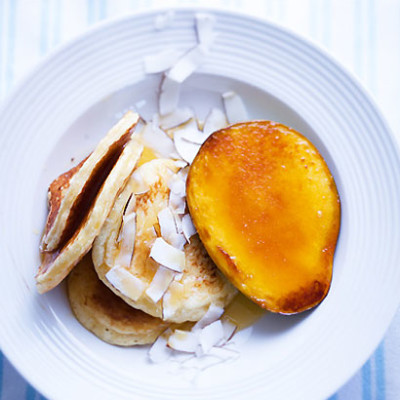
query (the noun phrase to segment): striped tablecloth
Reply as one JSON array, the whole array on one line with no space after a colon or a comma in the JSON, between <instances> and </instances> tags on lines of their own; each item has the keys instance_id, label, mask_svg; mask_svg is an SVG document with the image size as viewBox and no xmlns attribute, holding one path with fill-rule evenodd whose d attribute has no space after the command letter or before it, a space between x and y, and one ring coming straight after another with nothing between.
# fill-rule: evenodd
<instances>
[{"instance_id":1,"label":"striped tablecloth","mask_svg":"<svg viewBox=\"0 0 400 400\"><path fill-rule=\"evenodd\" d=\"M373 96L383 112L396 136L400 138L400 18L400 0L210 0L206 1L164 0L153 1L149 0L0 0L0 102L4 99L21 79L47 54L60 44L79 35L92 25L102 20L113 18L135 11L157 7L197 5L213 7L223 7L266 18L284 26L306 37L325 49L357 77ZM337 400L396 400L400 399L400 311L381 344L360 371L331 398ZM0 400L39 399L44 398L22 378L0 352Z\"/></svg>"}]
</instances>

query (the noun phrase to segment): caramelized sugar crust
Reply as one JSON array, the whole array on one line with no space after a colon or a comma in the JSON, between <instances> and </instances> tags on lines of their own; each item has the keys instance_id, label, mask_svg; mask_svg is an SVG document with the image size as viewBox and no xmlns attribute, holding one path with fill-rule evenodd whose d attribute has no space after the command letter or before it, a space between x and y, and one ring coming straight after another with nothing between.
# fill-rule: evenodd
<instances>
[{"instance_id":1,"label":"caramelized sugar crust","mask_svg":"<svg viewBox=\"0 0 400 400\"><path fill-rule=\"evenodd\" d=\"M340 225L340 201L334 180L325 162L314 146L301 134L283 125L268 121L257 121L237 124L214 133L201 148L190 169L187 185L187 199L192 218L202 241L213 260L238 289L261 306L271 311L288 314L304 311L320 303L329 291L332 274L332 263Z\"/></svg>"}]
</instances>

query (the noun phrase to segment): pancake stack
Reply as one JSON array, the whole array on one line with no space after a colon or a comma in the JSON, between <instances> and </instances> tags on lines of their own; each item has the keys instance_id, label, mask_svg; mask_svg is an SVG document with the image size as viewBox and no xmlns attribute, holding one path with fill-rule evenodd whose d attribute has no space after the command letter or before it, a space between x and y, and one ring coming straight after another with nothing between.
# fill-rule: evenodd
<instances>
[{"instance_id":1,"label":"pancake stack","mask_svg":"<svg viewBox=\"0 0 400 400\"><path fill-rule=\"evenodd\" d=\"M181 327L188 321L199 321L204 316L211 305L223 308L231 302L237 291L219 271L208 255L193 227L186 207L185 194L186 163L168 158L157 158L149 160L147 153L145 163L141 157L144 147L140 134L134 131L140 117L129 111L107 134L89 156L76 166L60 176L50 184L48 196L49 212L41 244L42 263L36 276L38 292L43 293L55 288L67 275L68 295L71 307L76 317L83 326L108 343L125 346L153 343L168 327Z\"/></svg>"}]
</instances>

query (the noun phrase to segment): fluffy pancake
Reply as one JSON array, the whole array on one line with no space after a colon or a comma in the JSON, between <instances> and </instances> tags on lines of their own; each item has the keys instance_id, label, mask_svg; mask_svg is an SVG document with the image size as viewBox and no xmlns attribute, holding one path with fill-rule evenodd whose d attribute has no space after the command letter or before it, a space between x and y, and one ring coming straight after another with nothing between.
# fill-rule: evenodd
<instances>
[{"instance_id":1,"label":"fluffy pancake","mask_svg":"<svg viewBox=\"0 0 400 400\"><path fill-rule=\"evenodd\" d=\"M157 216L160 211L168 207L170 190L168 185L172 175L179 169L174 161L163 159L148 161L136 170L117 199L99 235L95 241L93 247L92 255L96 271L101 280L112 290L129 304L151 315L172 322L197 321L204 315L211 303L224 308L232 299L236 291L233 287L217 269L205 250L197 235L193 236L184 248L185 258L185 264L182 275L177 279L173 280L163 297L159 301L155 302L147 295L145 289L139 297L135 299L122 293L108 281L106 274L118 264L118 257L120 250L119 236L124 212L128 202L134 203L134 211L136 215L136 235L134 239L134 250L130 265L124 266L125 270L144 286L148 288L159 266L149 255L156 238L160 236Z\"/></svg>"},{"instance_id":2,"label":"fluffy pancake","mask_svg":"<svg viewBox=\"0 0 400 400\"><path fill-rule=\"evenodd\" d=\"M93 153L89 156L76 167L59 178L64 183L63 188L66 189L62 198L54 196L55 191L50 185L49 196L53 195L53 199L49 198L50 206L50 211L47 220L41 246L43 251L53 251L61 246L71 237L83 218L85 209L92 201L96 195L98 190L111 170L114 164L122 152L124 146L130 138L130 131L137 123L139 119L138 113L128 112L107 134L99 143Z\"/></svg>"},{"instance_id":3,"label":"fluffy pancake","mask_svg":"<svg viewBox=\"0 0 400 400\"><path fill-rule=\"evenodd\" d=\"M94 200L88 205L80 205L86 209L81 223L74 231L71 237L62 247L52 251L47 251L42 254L42 262L36 277L37 288L40 294L53 288L62 281L83 256L89 251L105 220L114 203L116 196L124 186L135 166L144 147L134 137L124 146L122 152L98 191ZM59 208L57 215L61 214L61 208L57 204L64 204L64 198L69 195L74 178L80 173L85 164L84 162L61 176L50 186L50 211ZM98 182L91 182L96 186Z\"/></svg>"},{"instance_id":4,"label":"fluffy pancake","mask_svg":"<svg viewBox=\"0 0 400 400\"><path fill-rule=\"evenodd\" d=\"M140 345L153 343L156 339L169 325L168 323L129 306L129 305L105 286L99 279L94 269L90 254L88 253L74 269L69 276L67 280L67 288L69 301L73 312L80 323L86 328L97 336L102 340L111 344L123 346Z\"/></svg>"}]
</instances>

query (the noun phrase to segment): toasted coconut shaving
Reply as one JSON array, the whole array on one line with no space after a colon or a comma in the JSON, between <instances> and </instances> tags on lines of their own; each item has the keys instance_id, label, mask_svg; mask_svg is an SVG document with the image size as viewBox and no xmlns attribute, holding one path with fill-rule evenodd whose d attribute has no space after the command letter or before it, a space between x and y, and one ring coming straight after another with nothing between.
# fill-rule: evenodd
<instances>
[{"instance_id":1,"label":"toasted coconut shaving","mask_svg":"<svg viewBox=\"0 0 400 400\"><path fill-rule=\"evenodd\" d=\"M134 179L136 184L134 189L133 195L136 195L143 194L149 191L150 188L148 184L144 181L140 168L139 168L135 170L131 176L132 179Z\"/></svg>"},{"instance_id":2,"label":"toasted coconut shaving","mask_svg":"<svg viewBox=\"0 0 400 400\"><path fill-rule=\"evenodd\" d=\"M196 21L196 29L198 40L198 42L207 46L210 46L214 40L215 36L214 31L213 32L216 21L216 18L212 15L207 14L203 13L197 13L195 17Z\"/></svg>"},{"instance_id":3,"label":"toasted coconut shaving","mask_svg":"<svg viewBox=\"0 0 400 400\"><path fill-rule=\"evenodd\" d=\"M212 133L213 133L217 131L218 130L225 128L228 124L228 122L225 115L221 110L217 108L213 108L207 116L203 127L203 132L207 139Z\"/></svg>"},{"instance_id":4,"label":"toasted coconut shaving","mask_svg":"<svg viewBox=\"0 0 400 400\"><path fill-rule=\"evenodd\" d=\"M177 233L175 221L173 215L171 211L168 207L166 207L158 213L158 222L159 224L162 237L167 241L168 241L168 239L173 233Z\"/></svg>"},{"instance_id":5,"label":"toasted coconut shaving","mask_svg":"<svg viewBox=\"0 0 400 400\"><path fill-rule=\"evenodd\" d=\"M175 350L186 352L194 353L199 345L199 341L198 337L195 333L188 331L181 330L177 329L173 333L168 339L168 346Z\"/></svg>"},{"instance_id":6,"label":"toasted coconut shaving","mask_svg":"<svg viewBox=\"0 0 400 400\"><path fill-rule=\"evenodd\" d=\"M237 326L227 319L220 319L224 310L212 304L203 318L194 325L190 331L179 329L172 331L170 329L162 335L162 338L153 351L162 355L153 362L160 362L169 359L179 362L181 366L193 368L198 372L219 363L235 359L240 355L232 346L236 345L231 341L233 334L237 330ZM166 343L170 349L175 350L164 356ZM184 356L187 353L192 354L192 357ZM248 337L247 331L244 336Z\"/></svg>"},{"instance_id":7,"label":"toasted coconut shaving","mask_svg":"<svg viewBox=\"0 0 400 400\"><path fill-rule=\"evenodd\" d=\"M221 343L224 339L224 332L222 324L220 320L218 320L208 325L201 330L199 334L199 341L201 346L204 353L208 353L211 349L213 347Z\"/></svg>"},{"instance_id":8,"label":"toasted coconut shaving","mask_svg":"<svg viewBox=\"0 0 400 400\"><path fill-rule=\"evenodd\" d=\"M150 253L150 257L154 259L158 263L165 267L177 272L182 272L185 264L185 253L172 246L166 242L163 238L157 238L154 243L151 249Z\"/></svg>"},{"instance_id":9,"label":"toasted coconut shaving","mask_svg":"<svg viewBox=\"0 0 400 400\"><path fill-rule=\"evenodd\" d=\"M197 233L196 229L193 223L189 214L187 214L183 216L182 221L182 230L183 234L188 242L190 242L190 237Z\"/></svg>"},{"instance_id":10,"label":"toasted coconut shaving","mask_svg":"<svg viewBox=\"0 0 400 400\"><path fill-rule=\"evenodd\" d=\"M185 137L185 132L179 131L174 133L174 142L176 150L182 159L190 164L192 163L200 148L200 145L189 141Z\"/></svg>"},{"instance_id":11,"label":"toasted coconut shaving","mask_svg":"<svg viewBox=\"0 0 400 400\"><path fill-rule=\"evenodd\" d=\"M147 295L153 302L157 303L162 297L167 290L174 279L176 272L170 269L159 266L159 267L150 285L146 290Z\"/></svg>"},{"instance_id":12,"label":"toasted coconut shaving","mask_svg":"<svg viewBox=\"0 0 400 400\"><path fill-rule=\"evenodd\" d=\"M168 114L160 118L160 127L165 130L172 129L170 128L175 128L187 122L191 119L194 118L194 114L192 110L191 109L186 107L187 108L179 108Z\"/></svg>"},{"instance_id":13,"label":"toasted coconut shaving","mask_svg":"<svg viewBox=\"0 0 400 400\"><path fill-rule=\"evenodd\" d=\"M148 353L150 360L154 363L160 363L165 361L169 359L173 353L173 350L167 346L168 342L165 333L164 335L160 335L151 347Z\"/></svg>"},{"instance_id":14,"label":"toasted coconut shaving","mask_svg":"<svg viewBox=\"0 0 400 400\"><path fill-rule=\"evenodd\" d=\"M232 91L228 91L222 95L226 112L227 118L230 124L241 122L248 120L248 116L247 111L241 97Z\"/></svg>"},{"instance_id":15,"label":"toasted coconut shaving","mask_svg":"<svg viewBox=\"0 0 400 400\"><path fill-rule=\"evenodd\" d=\"M183 233L182 218L180 214L174 213L173 214L176 226L176 229L178 233Z\"/></svg>"},{"instance_id":16,"label":"toasted coconut shaving","mask_svg":"<svg viewBox=\"0 0 400 400\"><path fill-rule=\"evenodd\" d=\"M178 168L184 168L189 164L185 161L181 160L177 160L176 159L175 164Z\"/></svg>"},{"instance_id":17,"label":"toasted coconut shaving","mask_svg":"<svg viewBox=\"0 0 400 400\"><path fill-rule=\"evenodd\" d=\"M197 122L193 119L192 119L180 129L175 131L174 136L178 134L181 138L191 143L200 144L204 143L204 141L208 138L198 129Z\"/></svg>"},{"instance_id":18,"label":"toasted coconut shaving","mask_svg":"<svg viewBox=\"0 0 400 400\"><path fill-rule=\"evenodd\" d=\"M166 75L169 78L176 82L181 83L185 81L205 60L209 52L208 46L200 44L188 51L185 55L181 57L178 61L170 70Z\"/></svg>"},{"instance_id":19,"label":"toasted coconut shaving","mask_svg":"<svg viewBox=\"0 0 400 400\"><path fill-rule=\"evenodd\" d=\"M133 300L137 300L141 296L145 289L145 284L141 280L137 278L129 272L124 268L120 266L115 266L106 274L106 278L112 286L113 286L123 294Z\"/></svg>"},{"instance_id":20,"label":"toasted coconut shaving","mask_svg":"<svg viewBox=\"0 0 400 400\"><path fill-rule=\"evenodd\" d=\"M186 195L186 182L184 178L183 178L181 174L174 174L168 184L169 189L175 194L181 197L185 197Z\"/></svg>"},{"instance_id":21,"label":"toasted coconut shaving","mask_svg":"<svg viewBox=\"0 0 400 400\"><path fill-rule=\"evenodd\" d=\"M133 255L134 247L136 232L136 212L132 212L124 215L122 224L120 246L120 251L116 260L117 264L126 267L130 267L131 261Z\"/></svg>"},{"instance_id":22,"label":"toasted coconut shaving","mask_svg":"<svg viewBox=\"0 0 400 400\"><path fill-rule=\"evenodd\" d=\"M224 309L213 304L211 304L205 315L195 324L192 330L196 331L202 329L206 326L218 320L222 315L224 311Z\"/></svg>"},{"instance_id":23,"label":"toasted coconut shaving","mask_svg":"<svg viewBox=\"0 0 400 400\"><path fill-rule=\"evenodd\" d=\"M182 52L176 49L166 49L157 54L154 54L144 57L144 66L145 72L149 74L163 72L169 69L176 64L177 60L182 57Z\"/></svg>"},{"instance_id":24,"label":"toasted coconut shaving","mask_svg":"<svg viewBox=\"0 0 400 400\"><path fill-rule=\"evenodd\" d=\"M184 236L180 233L178 233L174 216L169 207L167 207L159 212L158 217L159 226L160 226L161 235L165 240L167 242L178 249L183 250L184 245L186 244L186 240Z\"/></svg>"},{"instance_id":25,"label":"toasted coconut shaving","mask_svg":"<svg viewBox=\"0 0 400 400\"><path fill-rule=\"evenodd\" d=\"M168 135L154 124L147 124L141 132L141 136L143 141L146 146L150 148L156 153L162 157L168 158L172 157L177 159L173 141L168 137Z\"/></svg>"},{"instance_id":26,"label":"toasted coconut shaving","mask_svg":"<svg viewBox=\"0 0 400 400\"><path fill-rule=\"evenodd\" d=\"M169 207L177 214L184 214L186 209L186 203L185 198L179 195L178 195L171 191L170 193L169 200Z\"/></svg>"}]
</instances>

